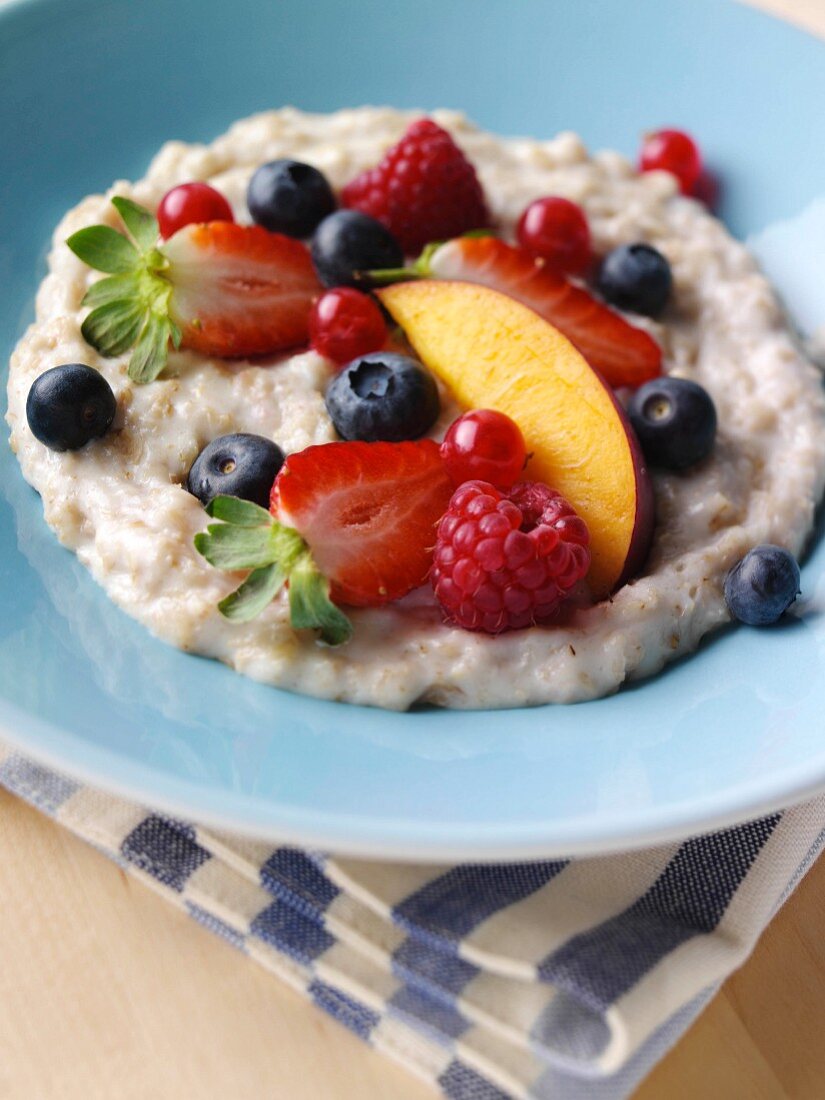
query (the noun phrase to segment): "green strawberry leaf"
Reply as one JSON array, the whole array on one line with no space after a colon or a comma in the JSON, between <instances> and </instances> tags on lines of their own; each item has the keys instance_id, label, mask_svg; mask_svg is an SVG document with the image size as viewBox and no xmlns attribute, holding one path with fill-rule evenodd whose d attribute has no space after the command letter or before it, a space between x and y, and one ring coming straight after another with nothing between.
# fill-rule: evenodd
<instances>
[{"instance_id":1,"label":"green strawberry leaf","mask_svg":"<svg viewBox=\"0 0 825 1100\"><path fill-rule=\"evenodd\" d=\"M168 346L171 335L171 324L168 318L154 313L150 313L137 341L128 366L128 377L139 385L154 381L166 367L168 358Z\"/></svg>"},{"instance_id":2,"label":"green strawberry leaf","mask_svg":"<svg viewBox=\"0 0 825 1100\"><path fill-rule=\"evenodd\" d=\"M70 249L85 263L94 269L113 274L133 271L139 266L140 256L134 245L123 235L108 226L98 225L82 229L70 236L66 242Z\"/></svg>"},{"instance_id":3,"label":"green strawberry leaf","mask_svg":"<svg viewBox=\"0 0 825 1100\"><path fill-rule=\"evenodd\" d=\"M117 195L112 201L133 241L110 227L101 225L82 229L68 238L67 243L77 256L91 267L108 273L110 277L99 281L89 288L81 303L93 309L82 325L82 332L88 343L106 356L119 355L134 347L128 368L129 377L136 383L147 383L157 378L167 365L169 342L177 349L181 346L182 332L169 316L172 288L166 276L170 266L169 260L157 246L159 231L157 220L152 213L131 200Z\"/></svg>"},{"instance_id":4,"label":"green strawberry leaf","mask_svg":"<svg viewBox=\"0 0 825 1100\"><path fill-rule=\"evenodd\" d=\"M121 217L128 231L142 253L147 252L156 246L159 235L159 226L156 218L147 210L128 198L116 196L111 201Z\"/></svg>"},{"instance_id":5,"label":"green strawberry leaf","mask_svg":"<svg viewBox=\"0 0 825 1100\"><path fill-rule=\"evenodd\" d=\"M223 616L232 622L244 622L252 620L265 609L281 589L286 581L286 574L278 562L273 564L255 569L237 589L218 604L218 608Z\"/></svg>"},{"instance_id":6,"label":"green strawberry leaf","mask_svg":"<svg viewBox=\"0 0 825 1100\"><path fill-rule=\"evenodd\" d=\"M320 640L331 646L336 646L349 641L353 633L352 623L347 617L330 599L330 583L317 568L308 550L298 561L289 575L290 620L294 629L312 629L320 631Z\"/></svg>"},{"instance_id":7,"label":"green strawberry leaf","mask_svg":"<svg viewBox=\"0 0 825 1100\"><path fill-rule=\"evenodd\" d=\"M88 307L95 307L105 305L110 302L138 296L140 292L140 281L137 273L131 271L108 276L93 284L85 294L81 304Z\"/></svg>"},{"instance_id":8,"label":"green strawberry leaf","mask_svg":"<svg viewBox=\"0 0 825 1100\"><path fill-rule=\"evenodd\" d=\"M247 569L256 569L276 562L271 527L237 527L231 524L219 523L208 526L206 531L195 536L195 547L211 564L220 569L233 571Z\"/></svg>"},{"instance_id":9,"label":"green strawberry leaf","mask_svg":"<svg viewBox=\"0 0 825 1100\"><path fill-rule=\"evenodd\" d=\"M144 322L145 310L138 301L132 298L113 300L97 307L86 317L81 326L81 332L87 343L106 356L115 356L121 354L134 344Z\"/></svg>"},{"instance_id":10,"label":"green strawberry leaf","mask_svg":"<svg viewBox=\"0 0 825 1100\"><path fill-rule=\"evenodd\" d=\"M262 611L288 581L291 625L296 629L314 629L319 631L321 640L330 645L338 645L350 640L353 630L350 620L329 600L330 584L317 568L306 543L297 531L278 522L264 509L251 502L228 496L217 496L206 508L209 515L225 522L211 524L194 538L195 549L211 564L224 570L252 569L242 585L217 605L221 613L233 622L249 621Z\"/></svg>"},{"instance_id":11,"label":"green strawberry leaf","mask_svg":"<svg viewBox=\"0 0 825 1100\"><path fill-rule=\"evenodd\" d=\"M214 518L239 527L250 528L273 525L273 518L267 510L252 502L231 496L218 495L206 507L207 514Z\"/></svg>"}]
</instances>

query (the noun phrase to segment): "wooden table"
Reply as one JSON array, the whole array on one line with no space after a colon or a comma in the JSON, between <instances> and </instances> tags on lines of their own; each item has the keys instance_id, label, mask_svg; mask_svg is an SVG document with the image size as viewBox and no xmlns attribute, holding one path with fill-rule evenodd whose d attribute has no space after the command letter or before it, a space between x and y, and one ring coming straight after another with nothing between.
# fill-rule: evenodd
<instances>
[{"instance_id":1,"label":"wooden table","mask_svg":"<svg viewBox=\"0 0 825 1100\"><path fill-rule=\"evenodd\" d=\"M252 963L134 881L100 855L7 794L0 792L0 1097L7 1100L259 1100L263 1097L305 1100L427 1100L433 1092L375 1053ZM821 1100L825 1095L825 935L825 859L808 876L768 930L750 960L727 984L692 1029L640 1088L635 1100ZM759 5L825 34L825 0L757 0Z\"/></svg>"}]
</instances>

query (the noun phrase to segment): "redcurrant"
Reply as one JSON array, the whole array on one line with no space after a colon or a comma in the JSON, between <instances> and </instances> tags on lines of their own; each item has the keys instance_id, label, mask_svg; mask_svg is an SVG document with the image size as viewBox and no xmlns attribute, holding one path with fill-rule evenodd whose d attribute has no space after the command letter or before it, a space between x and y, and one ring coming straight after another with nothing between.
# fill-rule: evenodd
<instances>
[{"instance_id":1,"label":"redcurrant","mask_svg":"<svg viewBox=\"0 0 825 1100\"><path fill-rule=\"evenodd\" d=\"M519 245L534 256L545 261L548 267L562 274L582 274L589 266L591 259L591 243L589 227L585 214L577 204L559 196L548 196L534 201L523 212L517 226L517 237Z\"/></svg>"},{"instance_id":2,"label":"redcurrant","mask_svg":"<svg viewBox=\"0 0 825 1100\"><path fill-rule=\"evenodd\" d=\"M167 239L183 227L190 224L214 221L234 221L232 210L226 198L207 183L196 181L174 187L164 195L158 207L157 216L162 238Z\"/></svg>"},{"instance_id":3,"label":"redcurrant","mask_svg":"<svg viewBox=\"0 0 825 1100\"><path fill-rule=\"evenodd\" d=\"M356 289L348 287L338 287L327 291L314 303L309 320L310 345L320 354L342 365L358 357L380 349L386 341L387 329L381 310L372 298Z\"/></svg>"},{"instance_id":4,"label":"redcurrant","mask_svg":"<svg viewBox=\"0 0 825 1100\"><path fill-rule=\"evenodd\" d=\"M682 193L688 195L692 194L702 172L702 159L697 145L687 133L672 129L663 129L646 135L642 146L639 165L641 171L667 170L677 178Z\"/></svg>"},{"instance_id":5,"label":"redcurrant","mask_svg":"<svg viewBox=\"0 0 825 1100\"><path fill-rule=\"evenodd\" d=\"M483 409L469 412L456 419L448 430L441 446L441 455L450 478L457 485L472 480L481 480L502 488L509 488L520 478L526 462L526 448L522 434L517 424L506 415L495 410Z\"/></svg>"},{"instance_id":6,"label":"redcurrant","mask_svg":"<svg viewBox=\"0 0 825 1100\"><path fill-rule=\"evenodd\" d=\"M720 203L722 188L722 183L719 177L708 169L703 169L692 191L692 195L706 206L712 213L716 211Z\"/></svg>"}]
</instances>

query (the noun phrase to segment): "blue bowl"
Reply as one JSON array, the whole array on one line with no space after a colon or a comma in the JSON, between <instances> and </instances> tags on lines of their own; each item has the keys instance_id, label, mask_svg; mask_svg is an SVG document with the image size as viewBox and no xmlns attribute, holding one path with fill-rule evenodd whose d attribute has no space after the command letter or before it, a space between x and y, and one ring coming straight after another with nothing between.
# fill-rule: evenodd
<instances>
[{"instance_id":1,"label":"blue bowl","mask_svg":"<svg viewBox=\"0 0 825 1100\"><path fill-rule=\"evenodd\" d=\"M495 859L579 853L654 842L765 811L825 787L825 620L816 610L825 596L825 551L820 546L802 571L808 612L775 631L727 630L657 678L595 703L507 712L397 714L313 700L254 684L218 665L167 648L117 610L45 526L38 497L24 482L9 449L3 446L0 509L0 734L32 755L99 785L227 828L329 849L389 857ZM0 9L0 219L0 343L7 354L29 321L51 229L68 206L119 177L138 177L164 139L209 140L239 116L288 103L315 111L377 101L403 107L458 106L491 131L549 136L563 127L580 131L590 145L635 151L641 130L670 122L694 131L725 183L723 214L735 232L769 244L765 252L792 271L775 225L807 216L822 188L822 151L825 147L825 48L813 38L741 6L712 0L591 0L587 4L459 0L364 0L360 3L234 0L23 0Z\"/></svg>"}]
</instances>

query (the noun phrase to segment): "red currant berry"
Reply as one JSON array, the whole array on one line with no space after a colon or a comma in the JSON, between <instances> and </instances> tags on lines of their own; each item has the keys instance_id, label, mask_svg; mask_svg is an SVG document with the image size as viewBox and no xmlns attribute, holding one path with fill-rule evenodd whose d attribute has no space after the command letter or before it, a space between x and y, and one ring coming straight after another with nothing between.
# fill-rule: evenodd
<instances>
[{"instance_id":1,"label":"red currant berry","mask_svg":"<svg viewBox=\"0 0 825 1100\"><path fill-rule=\"evenodd\" d=\"M526 461L526 448L522 434L517 424L506 415L494 410L484 409L469 412L456 419L448 430L441 446L441 453L448 475L456 485L473 480L481 480L502 488L509 488L519 479Z\"/></svg>"},{"instance_id":2,"label":"red currant berry","mask_svg":"<svg viewBox=\"0 0 825 1100\"><path fill-rule=\"evenodd\" d=\"M722 185L720 178L708 169L703 169L692 191L692 196L704 204L712 214L717 210L721 199Z\"/></svg>"},{"instance_id":3,"label":"red currant berry","mask_svg":"<svg viewBox=\"0 0 825 1100\"><path fill-rule=\"evenodd\" d=\"M641 171L667 170L677 178L682 194L692 195L702 171L702 159L698 147L690 136L682 131L671 129L665 129L646 135L642 146L639 165Z\"/></svg>"},{"instance_id":4,"label":"red currant berry","mask_svg":"<svg viewBox=\"0 0 825 1100\"><path fill-rule=\"evenodd\" d=\"M309 320L310 344L318 353L340 364L346 363L358 357L382 348L387 338L387 328L381 311L372 298L354 288L338 287L323 293L313 305Z\"/></svg>"},{"instance_id":5,"label":"red currant berry","mask_svg":"<svg viewBox=\"0 0 825 1100\"><path fill-rule=\"evenodd\" d=\"M157 216L161 237L167 239L186 225L214 221L234 221L232 210L225 197L205 182L191 182L174 187L164 195L158 207Z\"/></svg>"},{"instance_id":6,"label":"red currant berry","mask_svg":"<svg viewBox=\"0 0 825 1100\"><path fill-rule=\"evenodd\" d=\"M533 201L523 212L517 226L517 237L519 245L534 256L545 261L550 268L562 274L582 274L589 266L592 254L590 232L585 214L578 205L562 197L550 196Z\"/></svg>"}]
</instances>

